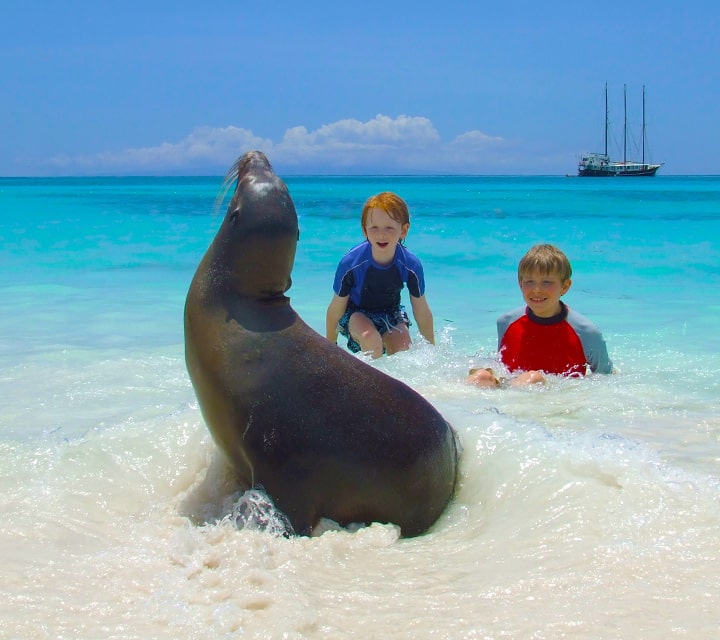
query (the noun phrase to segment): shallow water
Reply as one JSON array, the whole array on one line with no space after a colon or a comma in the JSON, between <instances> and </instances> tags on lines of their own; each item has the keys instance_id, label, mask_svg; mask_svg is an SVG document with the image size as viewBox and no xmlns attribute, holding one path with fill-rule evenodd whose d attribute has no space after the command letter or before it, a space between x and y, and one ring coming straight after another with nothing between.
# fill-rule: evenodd
<instances>
[{"instance_id":1,"label":"shallow water","mask_svg":"<svg viewBox=\"0 0 720 640\"><path fill-rule=\"evenodd\" d=\"M334 269L343 252L360 239L359 212L365 197L383 189L396 190L408 200L413 218L407 246L423 259L438 340L436 348L416 341L411 350L373 364L409 384L432 402L457 430L464 446L458 495L428 535L402 541L392 525L375 525L352 532L331 530L312 538L286 538L233 525L234 496L203 423L183 362L182 307L190 279L221 218L212 209L220 179L0 180L0 287L4 303L0 329L0 638L350 638L363 637L460 638L714 638L720 618L719 398L720 179L659 177L638 183L552 178L287 178L300 217L301 237L290 295L294 306L310 325L322 332ZM618 374L578 380L552 380L543 388L481 390L461 384L470 365L492 363L496 351L495 316L522 302L514 277L518 258L539 240L558 243L572 259L575 281L566 301L601 326Z\"/></svg>"}]
</instances>

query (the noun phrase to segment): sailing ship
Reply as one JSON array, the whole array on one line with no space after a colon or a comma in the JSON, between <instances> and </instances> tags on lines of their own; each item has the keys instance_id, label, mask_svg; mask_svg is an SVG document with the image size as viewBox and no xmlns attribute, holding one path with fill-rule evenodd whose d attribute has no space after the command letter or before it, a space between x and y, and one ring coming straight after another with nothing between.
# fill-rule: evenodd
<instances>
[{"instance_id":1,"label":"sailing ship","mask_svg":"<svg viewBox=\"0 0 720 640\"><path fill-rule=\"evenodd\" d=\"M608 153L608 132L609 128L608 111L608 95L606 82L605 87L605 148L604 153L587 153L582 156L578 165L578 176L583 177L643 177L654 176L662 164L653 164L645 162L645 88L643 84L642 101L642 161L627 160L627 96L626 85L624 85L624 118L623 141L623 161L612 161Z\"/></svg>"}]
</instances>

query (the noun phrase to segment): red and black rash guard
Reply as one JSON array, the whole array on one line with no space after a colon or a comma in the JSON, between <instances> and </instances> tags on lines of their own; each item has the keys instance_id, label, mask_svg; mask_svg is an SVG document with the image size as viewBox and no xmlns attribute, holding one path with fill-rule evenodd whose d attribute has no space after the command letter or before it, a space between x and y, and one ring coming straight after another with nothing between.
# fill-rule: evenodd
<instances>
[{"instance_id":1,"label":"red and black rash guard","mask_svg":"<svg viewBox=\"0 0 720 640\"><path fill-rule=\"evenodd\" d=\"M612 373L613 366L608 354L604 338L598 328L590 321L561 302L561 313L550 318L537 317L528 307L521 307L500 316L497 321L498 337L498 349L501 361L512 372L519 371L540 370L546 373L571 376L585 375L588 367L595 373Z\"/></svg>"}]
</instances>

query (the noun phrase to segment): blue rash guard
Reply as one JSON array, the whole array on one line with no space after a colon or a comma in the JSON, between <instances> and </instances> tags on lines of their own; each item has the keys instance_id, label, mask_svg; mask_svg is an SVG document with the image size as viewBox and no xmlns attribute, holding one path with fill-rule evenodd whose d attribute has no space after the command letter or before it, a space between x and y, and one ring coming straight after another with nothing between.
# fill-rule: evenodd
<instances>
[{"instance_id":1,"label":"blue rash guard","mask_svg":"<svg viewBox=\"0 0 720 640\"><path fill-rule=\"evenodd\" d=\"M340 297L350 296L348 307L374 312L390 311L400 306L400 292L406 283L411 296L418 298L424 295L425 285L422 265L417 257L400 244L397 245L393 261L387 265L380 265L373 260L371 243L366 241L354 247L342 258L336 271L333 287L334 292Z\"/></svg>"},{"instance_id":2,"label":"blue rash guard","mask_svg":"<svg viewBox=\"0 0 720 640\"><path fill-rule=\"evenodd\" d=\"M572 376L585 375L587 367L594 372L608 374L613 372L613 366L608 354L605 341L599 329L590 321L561 302L562 312L551 318L539 318L528 307L521 307L500 316L497 321L498 339L498 348L501 360L511 372L520 371L540 370L546 373Z\"/></svg>"}]
</instances>

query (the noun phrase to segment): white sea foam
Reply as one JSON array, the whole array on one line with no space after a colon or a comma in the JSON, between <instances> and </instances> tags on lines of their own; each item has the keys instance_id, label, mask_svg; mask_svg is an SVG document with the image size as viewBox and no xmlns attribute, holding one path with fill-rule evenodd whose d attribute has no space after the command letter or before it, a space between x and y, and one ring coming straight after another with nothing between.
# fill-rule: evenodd
<instances>
[{"instance_id":1,"label":"white sea foam","mask_svg":"<svg viewBox=\"0 0 720 640\"><path fill-rule=\"evenodd\" d=\"M4 557L1 586L3 637L278 637L520 637L604 637L609 626L618 637L640 631L644 637L666 638L667 620L690 637L702 637L713 625L719 590L715 567L720 559L720 516L717 479L685 449L689 435L666 417L675 412L685 428L692 426L682 390L668 395L660 424L649 402L663 383L603 376L579 382L556 380L542 388L479 390L462 384L465 366L452 344L432 347L418 343L408 352L377 362L379 367L411 384L435 404L458 431L463 447L460 486L454 503L427 536L401 541L393 525L376 525L352 532L327 528L313 538L283 538L270 504L235 494L201 418L184 371L180 347L136 357L80 354L83 366L70 356L36 361L24 377L15 375L15 406L36 402L40 370L50 382L52 402L26 416L31 436L20 434L24 416L12 415L17 438L4 441L0 455L3 513L0 535ZM242 500L259 508L271 526L237 526ZM67 357L78 374L73 385L68 382ZM628 386L646 385L641 392L622 391Z\"/></svg>"}]
</instances>

